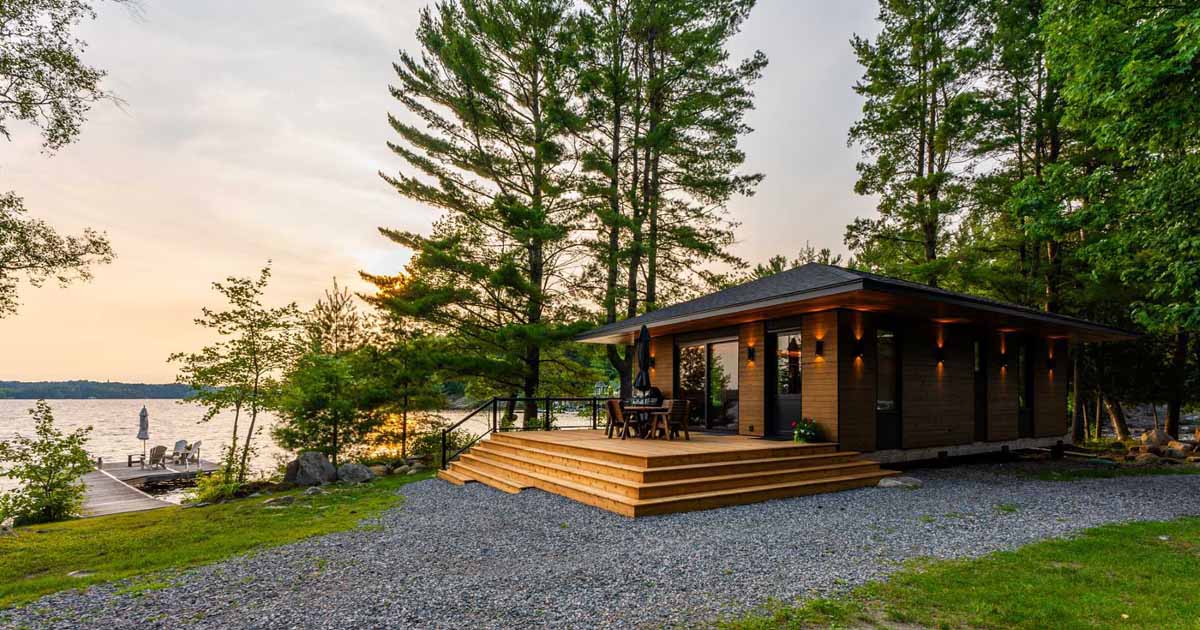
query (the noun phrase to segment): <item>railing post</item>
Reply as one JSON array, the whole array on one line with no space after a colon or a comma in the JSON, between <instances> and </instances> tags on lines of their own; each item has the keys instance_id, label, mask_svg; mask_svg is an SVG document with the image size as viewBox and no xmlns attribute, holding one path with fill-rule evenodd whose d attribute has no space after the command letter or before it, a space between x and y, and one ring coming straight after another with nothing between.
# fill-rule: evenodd
<instances>
[{"instance_id":1,"label":"railing post","mask_svg":"<svg viewBox=\"0 0 1200 630\"><path fill-rule=\"evenodd\" d=\"M551 430L551 401L549 396L547 395L544 400L545 404L545 430Z\"/></svg>"},{"instance_id":2,"label":"railing post","mask_svg":"<svg viewBox=\"0 0 1200 630\"><path fill-rule=\"evenodd\" d=\"M497 404L498 400L497 397L493 397L492 402L492 428L493 432L498 432L498 425Z\"/></svg>"},{"instance_id":3,"label":"railing post","mask_svg":"<svg viewBox=\"0 0 1200 630\"><path fill-rule=\"evenodd\" d=\"M448 468L447 455L447 429L443 429L442 433L441 444L441 468L444 470Z\"/></svg>"},{"instance_id":4,"label":"railing post","mask_svg":"<svg viewBox=\"0 0 1200 630\"><path fill-rule=\"evenodd\" d=\"M596 430L598 427L598 400L594 395L591 400L592 406L592 430Z\"/></svg>"}]
</instances>

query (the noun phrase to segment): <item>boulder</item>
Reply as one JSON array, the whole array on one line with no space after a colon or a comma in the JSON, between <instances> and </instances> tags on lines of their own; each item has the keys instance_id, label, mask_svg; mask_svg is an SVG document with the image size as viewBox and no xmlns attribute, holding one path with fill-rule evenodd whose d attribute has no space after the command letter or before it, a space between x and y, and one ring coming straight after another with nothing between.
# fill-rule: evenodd
<instances>
[{"instance_id":1,"label":"boulder","mask_svg":"<svg viewBox=\"0 0 1200 630\"><path fill-rule=\"evenodd\" d=\"M377 477L386 476L389 474L389 470L387 466L383 465L374 465L368 467L370 471L373 475Z\"/></svg>"},{"instance_id":2,"label":"boulder","mask_svg":"<svg viewBox=\"0 0 1200 630\"><path fill-rule=\"evenodd\" d=\"M13 534L15 520L13 517L9 517L0 522L0 535L8 535Z\"/></svg>"},{"instance_id":3,"label":"boulder","mask_svg":"<svg viewBox=\"0 0 1200 630\"><path fill-rule=\"evenodd\" d=\"M878 487L883 488L893 488L916 489L923 487L923 482L916 478L904 476L886 477L879 481Z\"/></svg>"},{"instance_id":4,"label":"boulder","mask_svg":"<svg viewBox=\"0 0 1200 630\"><path fill-rule=\"evenodd\" d=\"M1159 463L1161 459L1160 457L1152 453L1142 453L1135 458L1134 463L1137 465L1153 465Z\"/></svg>"},{"instance_id":5,"label":"boulder","mask_svg":"<svg viewBox=\"0 0 1200 630\"><path fill-rule=\"evenodd\" d=\"M1168 449L1172 449L1181 451L1185 453L1188 453L1194 450L1194 446L1192 444L1175 440L1171 440L1166 446Z\"/></svg>"},{"instance_id":6,"label":"boulder","mask_svg":"<svg viewBox=\"0 0 1200 630\"><path fill-rule=\"evenodd\" d=\"M391 469L391 474L395 475L399 475L406 474L410 470L410 466L406 464L402 464Z\"/></svg>"},{"instance_id":7,"label":"boulder","mask_svg":"<svg viewBox=\"0 0 1200 630\"><path fill-rule=\"evenodd\" d=\"M1155 428L1146 431L1140 436L1140 440L1144 445L1163 447L1173 440L1166 432L1159 428Z\"/></svg>"},{"instance_id":8,"label":"boulder","mask_svg":"<svg viewBox=\"0 0 1200 630\"><path fill-rule=\"evenodd\" d=\"M263 501L263 505L281 506L292 505L295 501L295 497L291 495L285 495L287 496L282 496L270 498Z\"/></svg>"},{"instance_id":9,"label":"boulder","mask_svg":"<svg viewBox=\"0 0 1200 630\"><path fill-rule=\"evenodd\" d=\"M311 486L305 490L304 494L307 496L323 495L325 492L321 487L317 486Z\"/></svg>"},{"instance_id":10,"label":"boulder","mask_svg":"<svg viewBox=\"0 0 1200 630\"><path fill-rule=\"evenodd\" d=\"M347 483L362 483L367 482L374 478L372 471L362 464L350 462L341 465L337 471L337 480Z\"/></svg>"},{"instance_id":11,"label":"boulder","mask_svg":"<svg viewBox=\"0 0 1200 630\"><path fill-rule=\"evenodd\" d=\"M1169 458L1183 460L1187 458L1189 452L1173 448L1168 448L1165 452L1165 456Z\"/></svg>"},{"instance_id":12,"label":"boulder","mask_svg":"<svg viewBox=\"0 0 1200 630\"><path fill-rule=\"evenodd\" d=\"M305 486L311 486L334 482L337 478L337 471L322 452L307 451L300 453L297 459L287 465L284 482Z\"/></svg>"}]
</instances>

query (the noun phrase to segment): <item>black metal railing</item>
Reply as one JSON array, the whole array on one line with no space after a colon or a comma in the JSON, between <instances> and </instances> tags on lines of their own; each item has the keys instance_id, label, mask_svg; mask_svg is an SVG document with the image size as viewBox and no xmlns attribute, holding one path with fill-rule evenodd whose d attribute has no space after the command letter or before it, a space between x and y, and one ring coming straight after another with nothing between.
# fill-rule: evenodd
<instances>
[{"instance_id":1,"label":"black metal railing","mask_svg":"<svg viewBox=\"0 0 1200 630\"><path fill-rule=\"evenodd\" d=\"M547 397L534 398L524 397L494 397L480 405L454 424L442 430L440 466L445 469L449 463L491 433L510 431L581 429L597 429L599 425L599 414L606 397ZM452 453L449 437L453 432L485 411L490 411L490 420L481 434L473 436L465 445L460 446ZM531 408L533 417L538 422L517 426L515 416L524 414L526 408ZM574 424L565 424L558 421L563 412L572 413L581 420ZM513 425L508 424L511 409ZM503 407L504 416L500 415Z\"/></svg>"}]
</instances>

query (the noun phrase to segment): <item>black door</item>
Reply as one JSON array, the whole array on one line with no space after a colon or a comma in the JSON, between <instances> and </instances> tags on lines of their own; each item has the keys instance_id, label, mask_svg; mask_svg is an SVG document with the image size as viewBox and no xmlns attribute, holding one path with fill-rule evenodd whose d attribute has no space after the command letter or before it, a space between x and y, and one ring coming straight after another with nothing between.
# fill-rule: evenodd
<instances>
[{"instance_id":1,"label":"black door","mask_svg":"<svg viewBox=\"0 0 1200 630\"><path fill-rule=\"evenodd\" d=\"M974 340L974 441L986 441L988 430L987 422L988 400L988 380L986 342L984 336Z\"/></svg>"},{"instance_id":2,"label":"black door","mask_svg":"<svg viewBox=\"0 0 1200 630\"><path fill-rule=\"evenodd\" d=\"M876 449L881 450L902 448L902 431L900 363L901 359L899 341L894 330L881 328L876 331L875 353L876 357Z\"/></svg>"},{"instance_id":3,"label":"black door","mask_svg":"<svg viewBox=\"0 0 1200 630\"><path fill-rule=\"evenodd\" d=\"M801 335L800 331L771 332L767 339L767 356L775 358L767 364L768 381L771 385L769 394L771 402L771 421L768 434L779 437L790 437L792 433L791 423L802 419L802 372Z\"/></svg>"},{"instance_id":4,"label":"black door","mask_svg":"<svg viewBox=\"0 0 1200 630\"><path fill-rule=\"evenodd\" d=\"M1034 405L1033 394L1032 365L1030 361L1031 353L1031 341L1024 339L1018 341L1017 356L1018 419L1018 437L1023 438L1033 437L1034 433L1033 411Z\"/></svg>"}]
</instances>

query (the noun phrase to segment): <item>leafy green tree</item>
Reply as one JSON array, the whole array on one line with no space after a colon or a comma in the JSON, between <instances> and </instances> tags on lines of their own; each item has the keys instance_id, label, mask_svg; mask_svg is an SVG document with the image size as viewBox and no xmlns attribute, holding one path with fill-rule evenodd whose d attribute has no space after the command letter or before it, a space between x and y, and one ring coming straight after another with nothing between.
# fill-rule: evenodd
<instances>
[{"instance_id":1,"label":"leafy green tree","mask_svg":"<svg viewBox=\"0 0 1200 630\"><path fill-rule=\"evenodd\" d=\"M17 480L20 484L19 488L0 495L0 522L12 517L17 525L59 521L75 516L82 506L84 494L83 475L94 469L85 447L91 427L82 427L68 434L63 433L55 427L51 407L43 400L39 400L29 412L33 419L36 439L18 435L7 441L0 441L0 475Z\"/></svg>"},{"instance_id":2,"label":"leafy green tree","mask_svg":"<svg viewBox=\"0 0 1200 630\"><path fill-rule=\"evenodd\" d=\"M216 333L221 340L195 353L174 353L167 360L182 364L179 381L193 386L194 394L186 399L206 406L205 420L230 407L236 411L231 448L226 450L224 466L239 483L245 481L250 456L253 451L253 439L261 429L257 424L258 413L272 406L277 389L277 377L295 358L293 335L300 313L293 302L278 308L262 304L271 273L269 264L261 270L257 279L230 277L223 282L213 282L213 288L228 302L225 311L203 307L202 314L194 323ZM248 412L249 422L242 444L238 446L238 424L243 408Z\"/></svg>"},{"instance_id":3,"label":"leafy green tree","mask_svg":"<svg viewBox=\"0 0 1200 630\"><path fill-rule=\"evenodd\" d=\"M95 17L91 3L80 0L14 0L0 3L0 135L11 140L11 125L15 122L30 123L40 131L45 151L52 152L71 142L79 133L91 103L110 97L99 85L105 73L84 63L81 58L87 44L70 33L83 21ZM12 192L0 193L0 318L14 314L18 307L17 290L22 278L35 288L51 278L64 285L72 281L91 279L91 266L112 262L113 252L107 236L88 228L79 236L62 236L44 221L28 218L21 198Z\"/></svg>"},{"instance_id":4,"label":"leafy green tree","mask_svg":"<svg viewBox=\"0 0 1200 630\"><path fill-rule=\"evenodd\" d=\"M1088 224L1107 233L1087 245L1082 255L1097 272L1115 275L1124 283L1140 287L1145 295L1133 304L1134 318L1149 331L1170 336L1172 372L1166 431L1176 434L1183 402L1196 394L1186 391L1191 339L1200 331L1200 229L1200 99L1200 8L1193 3L1138 3L1053 0L1042 24L1048 64L1063 75L1064 125L1086 136L1100 150L1113 153L1113 159L1088 172L1086 184L1109 192L1086 208Z\"/></svg>"},{"instance_id":5,"label":"leafy green tree","mask_svg":"<svg viewBox=\"0 0 1200 630\"><path fill-rule=\"evenodd\" d=\"M272 436L280 446L294 450L315 450L326 454L336 467L342 453L363 443L381 424L382 416L373 412L370 405L371 381L360 377L358 364L366 357L358 352L343 352L335 354L310 353L300 357L283 382L277 408L281 415L280 422L273 427Z\"/></svg>"},{"instance_id":6,"label":"leafy green tree","mask_svg":"<svg viewBox=\"0 0 1200 630\"><path fill-rule=\"evenodd\" d=\"M569 141L580 121L571 101L577 79L570 30L570 3L565 0L464 0L441 3L422 12L417 35L422 51L418 57L404 52L395 66L399 83L391 94L425 124L419 126L389 118L401 141L389 145L411 168L396 175L380 175L401 194L446 212L429 235L383 229L382 234L415 252L403 278L371 277L386 294L380 301L400 316L421 321L432 331L459 339L470 359L456 364L465 374L531 397L539 394L545 350L569 340L584 326L576 323L583 311L570 297L565 276L576 245L571 232L582 213L578 196L572 193L571 179L576 168ZM536 415L534 402L524 408L527 419Z\"/></svg>"},{"instance_id":7,"label":"leafy green tree","mask_svg":"<svg viewBox=\"0 0 1200 630\"><path fill-rule=\"evenodd\" d=\"M369 316L359 311L354 294L347 288L339 286L335 277L331 289L326 289L322 298L317 301L311 309L303 314L301 323L302 335L301 344L305 350L327 354L338 354L359 349L371 342L374 332L374 323Z\"/></svg>"},{"instance_id":8,"label":"leafy green tree","mask_svg":"<svg viewBox=\"0 0 1200 630\"><path fill-rule=\"evenodd\" d=\"M978 39L978 22L974 13L976 3L965 0L879 0L881 32L872 40L855 36L851 43L865 74L853 89L865 99L861 118L851 127L849 139L861 146L865 160L858 164L859 179L854 188L858 194L879 196L878 218L857 218L846 230L846 241L861 267L938 286L952 270L953 229L965 206L965 175L972 165L976 119L978 69L984 58Z\"/></svg>"}]
</instances>

